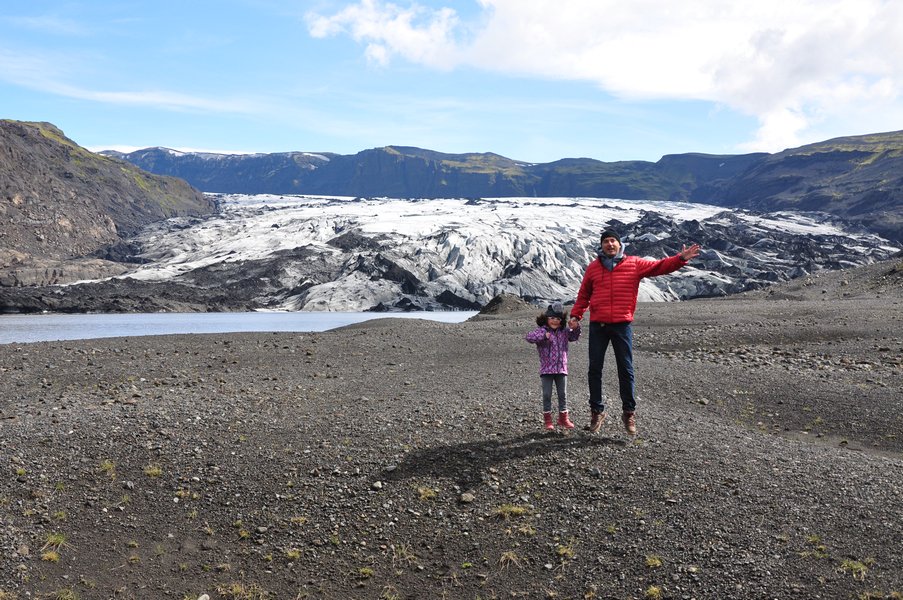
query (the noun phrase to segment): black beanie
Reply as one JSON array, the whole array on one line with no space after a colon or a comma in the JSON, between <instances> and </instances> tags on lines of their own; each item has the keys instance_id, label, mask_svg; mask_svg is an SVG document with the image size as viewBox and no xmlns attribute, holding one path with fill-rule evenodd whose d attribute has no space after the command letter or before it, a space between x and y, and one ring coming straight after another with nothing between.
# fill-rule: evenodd
<instances>
[{"instance_id":1,"label":"black beanie","mask_svg":"<svg viewBox=\"0 0 903 600\"><path fill-rule=\"evenodd\" d=\"M608 229L603 230L600 236L600 241L605 239L609 237L613 237L620 243L621 239L619 235L615 230L611 228L606 228Z\"/></svg>"},{"instance_id":2,"label":"black beanie","mask_svg":"<svg viewBox=\"0 0 903 600\"><path fill-rule=\"evenodd\" d=\"M557 317L563 320L564 318L564 308L560 302L555 302L549 306L545 314L546 317Z\"/></svg>"}]
</instances>

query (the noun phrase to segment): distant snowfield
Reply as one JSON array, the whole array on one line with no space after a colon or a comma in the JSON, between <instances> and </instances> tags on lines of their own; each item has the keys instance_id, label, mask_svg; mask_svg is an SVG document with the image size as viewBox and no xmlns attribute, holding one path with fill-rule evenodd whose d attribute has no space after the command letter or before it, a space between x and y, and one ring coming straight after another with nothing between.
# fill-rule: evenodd
<instances>
[{"instance_id":1,"label":"distant snowfield","mask_svg":"<svg viewBox=\"0 0 903 600\"><path fill-rule=\"evenodd\" d=\"M672 276L643 281L642 300L669 300L711 294L735 284L729 273L739 270L755 275L764 269L751 263L793 266L773 240L798 241L822 237L843 240L858 253L871 253L862 260L869 263L897 250L895 246L873 235L851 233L826 216L790 213L755 214L702 204L587 198L509 198L404 200L385 198L359 199L342 197L255 195L219 195L222 213L206 219L175 219L153 225L136 237L148 262L127 276L148 281L184 277L198 269L219 265L227 271L303 248L308 258L283 268L280 281L267 280L279 308L314 310L366 310L378 303L389 305L404 297L420 308L448 308L434 299L446 290L463 301L481 305L502 291L536 299L573 299L585 267L593 259L600 231L615 220L623 224L628 253L641 242L702 243L712 240L677 238L681 226L701 224L716 237L736 236L719 231L739 228L762 242L743 248L742 256L732 257L729 250L714 251ZM647 222L652 214L664 219L632 233L628 225ZM357 246L336 243L336 239L353 233ZM313 274L317 258L330 274ZM408 282L396 281L399 268ZM285 291L304 287L303 293Z\"/></svg>"}]
</instances>

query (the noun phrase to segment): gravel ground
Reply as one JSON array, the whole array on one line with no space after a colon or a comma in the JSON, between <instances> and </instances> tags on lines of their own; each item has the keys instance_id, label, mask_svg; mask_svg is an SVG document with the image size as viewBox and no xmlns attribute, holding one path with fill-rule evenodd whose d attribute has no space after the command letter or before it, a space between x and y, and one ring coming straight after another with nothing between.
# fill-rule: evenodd
<instances>
[{"instance_id":1,"label":"gravel ground","mask_svg":"<svg viewBox=\"0 0 903 600\"><path fill-rule=\"evenodd\" d=\"M320 334L248 334L144 337L0 346L0 460L6 472L0 479L0 598L282 598L688 598L900 598L903 593L903 315L900 279L885 266L856 279L824 278L728 299L640 305L635 325L639 436L627 437L615 412L596 436L579 430L588 420L585 339L571 346L570 400L577 431L546 434L540 429L538 358L522 336L535 325L533 310L482 316L463 324L384 319ZM608 363L605 390L614 398L616 379Z\"/></svg>"}]
</instances>

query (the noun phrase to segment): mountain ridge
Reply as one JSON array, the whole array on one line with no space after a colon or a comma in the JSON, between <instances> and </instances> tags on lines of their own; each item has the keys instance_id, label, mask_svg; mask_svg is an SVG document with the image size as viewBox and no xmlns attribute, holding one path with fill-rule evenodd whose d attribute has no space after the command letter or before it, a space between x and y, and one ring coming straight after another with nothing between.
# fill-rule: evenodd
<instances>
[{"instance_id":1,"label":"mountain ridge","mask_svg":"<svg viewBox=\"0 0 903 600\"><path fill-rule=\"evenodd\" d=\"M603 162L592 158L564 158L548 163L533 163L508 158L492 152L454 154L401 145L365 149L353 155L296 151L245 155L184 152L162 147L147 148L127 153L104 150L100 154L125 160L151 172L181 177L203 191L219 193L274 194L326 194L352 196L381 196L407 198L432 198L498 196L509 197L531 196L546 197L572 196L678 200L688 200L686 180L707 183L738 173L763 154L732 155L712 155L701 153L665 156L657 163L642 161Z\"/></svg>"},{"instance_id":2,"label":"mountain ridge","mask_svg":"<svg viewBox=\"0 0 903 600\"><path fill-rule=\"evenodd\" d=\"M544 164L515 160L491 152L452 154L409 146L388 146L363 150L353 155L301 152L246 155L195 155L157 147L126 153L103 151L152 172L182 177L200 189L217 193L338 195L359 197L434 198L463 197L585 197L685 201L764 211L787 210L822 211L852 220L892 240L903 241L903 131L841 137L772 153L718 155L695 152L665 155L658 161L625 161L605 162L590 158L564 158Z\"/></svg>"}]
</instances>

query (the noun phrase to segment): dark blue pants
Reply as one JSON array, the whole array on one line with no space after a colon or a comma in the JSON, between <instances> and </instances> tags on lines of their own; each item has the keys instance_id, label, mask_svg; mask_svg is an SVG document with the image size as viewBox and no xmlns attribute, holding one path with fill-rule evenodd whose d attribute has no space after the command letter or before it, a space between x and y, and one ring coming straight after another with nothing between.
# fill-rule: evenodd
<instances>
[{"instance_id":1,"label":"dark blue pants","mask_svg":"<svg viewBox=\"0 0 903 600\"><path fill-rule=\"evenodd\" d=\"M602 388L602 374L605 355L610 343L613 348L618 371L619 389L623 411L634 412L636 405L633 362L632 355L632 331L630 323L603 324L591 321L589 329L589 357L588 380L591 410L601 412L605 409Z\"/></svg>"}]
</instances>

